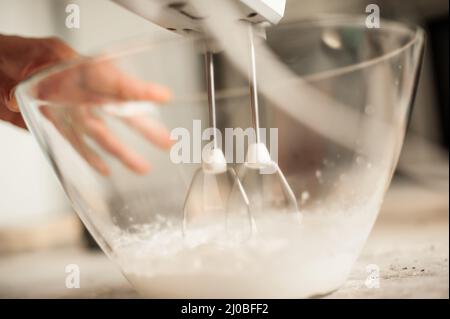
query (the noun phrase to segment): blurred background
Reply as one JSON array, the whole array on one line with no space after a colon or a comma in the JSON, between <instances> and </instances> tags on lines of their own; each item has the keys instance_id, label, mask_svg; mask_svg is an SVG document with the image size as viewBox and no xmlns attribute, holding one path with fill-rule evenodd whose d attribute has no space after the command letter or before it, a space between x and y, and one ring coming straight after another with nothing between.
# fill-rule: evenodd
<instances>
[{"instance_id":1,"label":"blurred background","mask_svg":"<svg viewBox=\"0 0 450 319\"><path fill-rule=\"evenodd\" d=\"M402 222L417 215L420 220L428 221L438 215L439 222L445 224L448 237L448 197L449 179L448 148L449 144L448 127L448 72L449 68L448 33L448 0L413 0L385 1L343 0L338 1L316 0L288 0L283 23L315 15L332 13L365 14L366 4L375 3L380 7L381 17L409 23L422 25L428 35L424 61L417 95L399 165L381 217L391 223ZM43 156L29 134L6 123L0 123L0 247L0 277L2 277L2 258L17 252L30 251L56 246L79 245L89 245L86 235ZM29 37L58 36L80 53L87 53L108 44L138 35L151 34L156 37L166 37L170 32L160 28L106 0L0 0L0 34L17 35ZM65 27L65 8L70 3L79 4L81 16L81 29L69 29ZM0 278L0 288L9 282Z\"/></svg>"}]
</instances>

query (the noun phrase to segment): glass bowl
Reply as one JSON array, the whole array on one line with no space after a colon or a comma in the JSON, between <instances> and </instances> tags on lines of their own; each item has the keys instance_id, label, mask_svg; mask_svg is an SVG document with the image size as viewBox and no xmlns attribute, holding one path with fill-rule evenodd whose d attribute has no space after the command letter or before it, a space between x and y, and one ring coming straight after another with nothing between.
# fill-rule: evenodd
<instances>
[{"instance_id":1,"label":"glass bowl","mask_svg":"<svg viewBox=\"0 0 450 319\"><path fill-rule=\"evenodd\" d=\"M106 254L117 264L134 287L145 297L212 298L226 297L265 298L296 298L323 295L336 289L344 283L370 232L393 174L400 152L419 73L424 39L422 29L382 20L380 28L366 28L364 17L345 17L320 18L267 28L267 41L256 46L260 112L260 121L272 159L277 162L296 198L301 221L276 211L266 214L251 211L255 228L246 240L234 240L206 224L187 237L183 230L183 206L194 174L202 165L202 146L210 141L204 134L209 122L204 56L206 41L200 37L157 40L142 38L94 55L63 63L40 72L19 85L16 96L28 127L41 146L80 218ZM238 59L228 50L215 53L217 125L221 133L229 167L240 176L249 142L242 134L252 123L246 58ZM249 187L264 188L271 201L277 201L277 184L262 182ZM205 183L202 191L211 191Z\"/></svg>"}]
</instances>

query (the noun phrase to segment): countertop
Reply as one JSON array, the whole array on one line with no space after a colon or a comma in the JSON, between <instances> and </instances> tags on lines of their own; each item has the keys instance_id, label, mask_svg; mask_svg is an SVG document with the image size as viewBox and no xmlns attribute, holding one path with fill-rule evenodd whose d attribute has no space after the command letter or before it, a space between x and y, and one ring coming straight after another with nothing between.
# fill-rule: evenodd
<instances>
[{"instance_id":1,"label":"countertop","mask_svg":"<svg viewBox=\"0 0 450 319\"><path fill-rule=\"evenodd\" d=\"M449 298L449 239L448 194L429 190L416 186L400 187L398 185L390 188L379 217L366 245L347 282L339 289L324 298ZM0 255L0 298L135 298L139 297L115 265L102 252L94 252L75 247L61 249L43 250L27 253ZM66 289L65 284L65 267L69 264L77 264L80 268L80 289ZM379 287L369 288L365 282L368 276L367 266L375 263L379 269Z\"/></svg>"}]
</instances>

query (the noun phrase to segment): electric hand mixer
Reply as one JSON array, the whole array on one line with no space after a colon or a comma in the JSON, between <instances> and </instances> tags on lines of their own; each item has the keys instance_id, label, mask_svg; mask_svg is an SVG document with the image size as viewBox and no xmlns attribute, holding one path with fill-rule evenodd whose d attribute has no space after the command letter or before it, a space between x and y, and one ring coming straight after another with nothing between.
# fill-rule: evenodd
<instances>
[{"instance_id":1,"label":"electric hand mixer","mask_svg":"<svg viewBox=\"0 0 450 319\"><path fill-rule=\"evenodd\" d=\"M299 217L296 198L283 174L276 163L272 160L265 144L261 142L259 130L259 114L254 39L253 30L256 25L261 31L264 25L278 23L284 15L285 0L230 0L239 6L241 15L238 19L249 23L249 68L251 108L256 141L249 145L246 160L238 177L233 168L227 164L223 151L218 145L216 130L216 115L213 52L217 49L207 45L205 52L206 72L210 125L213 130L213 139L204 153L202 167L195 172L186 196L184 207L183 230L185 235L197 226L215 226L229 234L238 234L238 238L248 238L256 229L255 216L267 212L284 211ZM185 1L163 0L112 0L115 2L141 16L167 29L183 35L192 35L192 31L205 32L202 24L207 15L201 14L196 10L199 6L194 5L198 0ZM271 192L275 192L279 195L274 202Z\"/></svg>"}]
</instances>

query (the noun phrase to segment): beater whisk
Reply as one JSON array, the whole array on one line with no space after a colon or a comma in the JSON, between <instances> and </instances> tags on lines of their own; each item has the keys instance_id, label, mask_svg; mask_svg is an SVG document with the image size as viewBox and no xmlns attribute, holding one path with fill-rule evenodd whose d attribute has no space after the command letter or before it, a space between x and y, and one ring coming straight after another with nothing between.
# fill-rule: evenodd
<instances>
[{"instance_id":1,"label":"beater whisk","mask_svg":"<svg viewBox=\"0 0 450 319\"><path fill-rule=\"evenodd\" d=\"M256 64L254 38L252 25L249 25L248 29L250 60L250 75L249 75L252 118L256 141L250 144L248 148L246 160L239 173L239 177L249 199L250 209L251 215L255 218L264 214L279 213L284 213L292 216L296 218L300 221L301 217L298 207L296 198L284 175L280 169L277 163L272 160L269 152L266 146L261 140L260 135L259 112L259 107L257 85ZM238 204L237 201L238 189L233 190L231 198L232 202L230 206L234 207Z\"/></svg>"},{"instance_id":2,"label":"beater whisk","mask_svg":"<svg viewBox=\"0 0 450 319\"><path fill-rule=\"evenodd\" d=\"M206 155L203 159L202 167L196 171L189 188L184 207L183 231L186 236L189 228L196 226L215 226L220 231L225 231L228 235L232 234L239 238L248 238L256 229L254 217L277 212L283 212L301 219L295 196L279 166L273 161L265 144L261 141L260 132L255 53L253 30L249 25L250 61L250 90L252 117L256 140L249 145L246 159L238 177L232 167L227 167L227 163L222 150L218 145L216 130L216 115L213 54L209 50L206 54L207 81L210 124L213 129L213 136L212 147L206 150Z\"/></svg>"},{"instance_id":3,"label":"beater whisk","mask_svg":"<svg viewBox=\"0 0 450 319\"><path fill-rule=\"evenodd\" d=\"M248 198L236 173L232 167L228 167L224 154L218 143L216 123L216 113L215 94L213 53L210 51L206 51L206 64L208 99L210 124L213 130L213 135L212 146L207 148L202 159L202 167L195 172L188 191L184 205L183 214L183 234L188 235L189 231L199 227L214 227L219 233L226 232L229 234L234 234L240 237L250 237L252 229L252 219L250 214ZM228 206L229 202L229 196L234 189L234 200L237 204L236 209L230 210Z\"/></svg>"}]
</instances>

